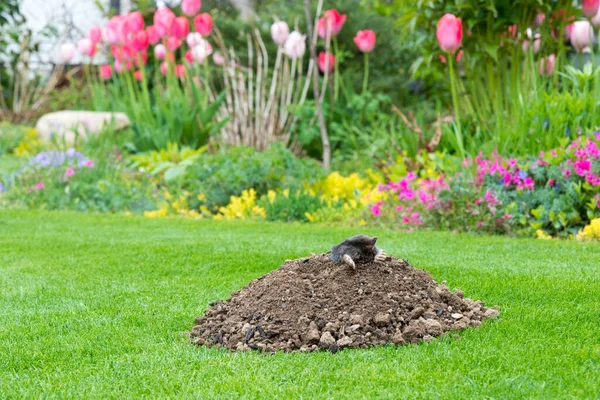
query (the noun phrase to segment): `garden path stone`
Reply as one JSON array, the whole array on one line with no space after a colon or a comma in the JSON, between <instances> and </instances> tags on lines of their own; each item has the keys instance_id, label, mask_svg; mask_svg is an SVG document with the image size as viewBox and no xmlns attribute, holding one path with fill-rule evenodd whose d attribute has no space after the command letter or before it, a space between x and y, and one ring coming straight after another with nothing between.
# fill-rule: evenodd
<instances>
[{"instance_id":1,"label":"garden path stone","mask_svg":"<svg viewBox=\"0 0 600 400\"><path fill-rule=\"evenodd\" d=\"M401 345L432 340L451 331L480 326L482 320L499 316L498 310L485 307L483 302L470 300L461 290L450 291L444 283L438 284L428 272L411 266L406 260L389 257L384 261L362 264L354 270L343 264L336 264L329 259L329 252L296 260L286 261L283 266L251 282L241 290L233 292L229 299L216 301L200 316L195 319L196 324L189 335L195 344L211 346L222 346L233 351L259 350L264 352L329 350L334 354L338 349L359 348L389 344Z\"/></svg>"},{"instance_id":2,"label":"garden path stone","mask_svg":"<svg viewBox=\"0 0 600 400\"><path fill-rule=\"evenodd\" d=\"M126 113L97 112L93 111L86 111L64 110L43 115L37 122L36 129L45 141L49 141L56 136L60 140L64 139L68 144L72 144L75 140L77 135L85 137L90 134L95 135L100 133L104 127L111 126L116 131L123 129L129 126L131 123Z\"/></svg>"}]
</instances>

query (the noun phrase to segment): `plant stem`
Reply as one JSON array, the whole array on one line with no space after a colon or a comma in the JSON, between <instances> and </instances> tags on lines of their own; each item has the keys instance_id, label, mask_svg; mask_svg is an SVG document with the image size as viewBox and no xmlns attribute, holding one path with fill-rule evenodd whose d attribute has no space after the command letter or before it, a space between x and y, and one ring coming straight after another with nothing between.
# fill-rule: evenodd
<instances>
[{"instance_id":1,"label":"plant stem","mask_svg":"<svg viewBox=\"0 0 600 400\"><path fill-rule=\"evenodd\" d=\"M337 101L339 92L339 51L338 47L337 38L335 37L334 36L333 40L335 56L334 69L334 76L335 74L334 83L334 100Z\"/></svg>"},{"instance_id":2,"label":"plant stem","mask_svg":"<svg viewBox=\"0 0 600 400\"><path fill-rule=\"evenodd\" d=\"M364 64L365 62L364 71L364 77L362 91L362 95L364 96L366 92L368 84L369 72L369 62L368 53L364 53Z\"/></svg>"},{"instance_id":3,"label":"plant stem","mask_svg":"<svg viewBox=\"0 0 600 400\"><path fill-rule=\"evenodd\" d=\"M448 57L449 61L450 70L451 90L455 114L455 118L456 126L455 133L461 157L461 159L465 157L462 134L462 129L460 121L459 108L458 98L457 94L455 77L454 68L454 55L450 53Z\"/></svg>"}]
</instances>

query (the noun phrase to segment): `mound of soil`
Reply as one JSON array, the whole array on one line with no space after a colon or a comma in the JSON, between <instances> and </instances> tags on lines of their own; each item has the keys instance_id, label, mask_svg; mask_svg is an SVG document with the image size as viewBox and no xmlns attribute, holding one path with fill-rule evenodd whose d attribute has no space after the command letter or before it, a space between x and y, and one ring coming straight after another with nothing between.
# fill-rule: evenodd
<instances>
[{"instance_id":1,"label":"mound of soil","mask_svg":"<svg viewBox=\"0 0 600 400\"><path fill-rule=\"evenodd\" d=\"M413 343L442 335L451 330L460 330L471 326L478 327L483 319L498 316L498 310L484 307L484 303L466 298L461 290L449 291L444 283L438 284L427 271L416 269L403 260L388 256L385 261L360 265L354 270L346 265L339 265L329 261L329 253L285 262L283 266L251 282L240 291L235 291L228 300L212 303L203 316L197 318L190 336L196 344L224 346L232 350L294 351L312 351L323 348L334 352L341 348Z\"/></svg>"}]
</instances>

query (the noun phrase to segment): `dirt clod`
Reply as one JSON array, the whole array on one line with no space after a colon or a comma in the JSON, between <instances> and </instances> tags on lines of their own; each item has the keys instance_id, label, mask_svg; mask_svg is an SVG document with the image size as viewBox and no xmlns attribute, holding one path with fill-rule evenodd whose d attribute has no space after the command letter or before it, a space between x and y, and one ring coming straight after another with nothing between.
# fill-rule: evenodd
<instances>
[{"instance_id":1,"label":"dirt clod","mask_svg":"<svg viewBox=\"0 0 600 400\"><path fill-rule=\"evenodd\" d=\"M461 290L449 291L445 283L438 284L428 272L414 268L405 261L389 256L384 261L356 265L356 271L343 264L335 264L329 260L329 252L296 260L287 260L283 266L251 282L241 290L233 292L229 299L212 303L203 316L197 317L190 336L197 345L222 346L235 351L258 350L268 352L297 350L307 352L321 349L335 353L340 349L392 344L400 345L431 340L449 331L481 326L482 319L498 317L499 313L495 308L486 308L482 302L468 299Z\"/></svg>"}]
</instances>

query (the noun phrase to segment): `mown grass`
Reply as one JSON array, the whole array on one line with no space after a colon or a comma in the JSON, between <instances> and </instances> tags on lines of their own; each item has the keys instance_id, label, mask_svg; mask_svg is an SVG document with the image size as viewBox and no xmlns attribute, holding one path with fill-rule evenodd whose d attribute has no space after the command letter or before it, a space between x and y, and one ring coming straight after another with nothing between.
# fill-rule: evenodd
<instances>
[{"instance_id":1,"label":"mown grass","mask_svg":"<svg viewBox=\"0 0 600 400\"><path fill-rule=\"evenodd\" d=\"M330 353L261 355L253 352L235 354L190 345L183 333L191 329L194 319L214 300L223 298L249 281L279 266L284 260L324 251L357 230L297 225L181 220L153 220L133 217L23 211L0 211L0 397L15 398L51 397L64 398L334 398L600 398L600 245L569 242L554 242L432 233L406 234L372 230L389 254L407 258L413 265L429 270L438 281L447 280L450 287L460 287L468 296L501 307L501 318L437 341L396 348L392 346Z\"/></svg>"}]
</instances>

